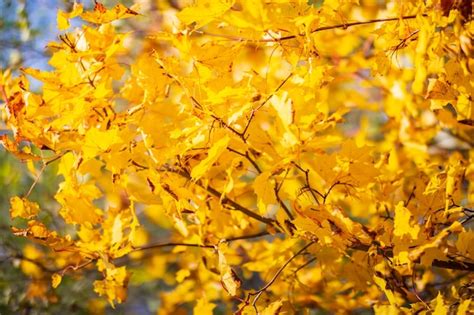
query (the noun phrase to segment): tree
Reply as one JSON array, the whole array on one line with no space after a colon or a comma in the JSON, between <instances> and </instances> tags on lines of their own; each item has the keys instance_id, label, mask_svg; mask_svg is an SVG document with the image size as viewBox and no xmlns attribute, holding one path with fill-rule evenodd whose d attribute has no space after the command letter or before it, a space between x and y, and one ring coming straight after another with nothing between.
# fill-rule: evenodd
<instances>
[{"instance_id":1,"label":"tree","mask_svg":"<svg viewBox=\"0 0 474 315\"><path fill-rule=\"evenodd\" d=\"M27 259L24 270L42 295L52 294L41 279L49 278L54 289L66 278L94 277L93 289L113 306L126 300L128 281L136 284L150 281L162 283L158 313L194 310L198 314L224 313L253 314L293 313L306 309L344 313L352 312L466 314L471 305L474 256L472 224L474 192L472 41L471 3L467 1L389 1L385 3L350 1L199 1L184 7L177 1L158 8L163 15L159 31L122 33L115 31L116 19L144 19L148 12L119 5L108 9L98 1L91 12L76 3L71 12L58 11L59 41L49 44L51 72L26 68L20 77L1 76L5 120L14 135L1 137L5 148L27 164L37 179L26 194L10 198L13 234L31 239L49 249ZM41 182L42 171L55 165L61 181L55 193L56 204L42 205L28 197ZM42 93L30 91L28 76L42 82ZM86 24L70 31L69 20L79 16ZM44 212L53 212L53 222L41 220Z\"/></svg>"}]
</instances>

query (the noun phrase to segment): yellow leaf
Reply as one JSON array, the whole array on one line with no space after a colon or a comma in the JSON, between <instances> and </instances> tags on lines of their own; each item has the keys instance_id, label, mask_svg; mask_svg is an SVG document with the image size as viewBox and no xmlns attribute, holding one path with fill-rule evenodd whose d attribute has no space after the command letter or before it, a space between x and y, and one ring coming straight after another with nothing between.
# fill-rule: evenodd
<instances>
[{"instance_id":1,"label":"yellow leaf","mask_svg":"<svg viewBox=\"0 0 474 315\"><path fill-rule=\"evenodd\" d=\"M111 306L114 308L114 302L116 301L119 303L124 302L127 296L126 287L128 282L129 274L126 270L125 266L121 267L116 267L110 264L106 264L106 268L98 268L101 269L105 269L105 279L101 280L94 281L94 291L102 296L106 296Z\"/></svg>"},{"instance_id":2,"label":"yellow leaf","mask_svg":"<svg viewBox=\"0 0 474 315\"><path fill-rule=\"evenodd\" d=\"M122 224L121 215L119 214L115 217L112 229L112 236L111 243L113 244L120 243L123 237L122 226Z\"/></svg>"},{"instance_id":3,"label":"yellow leaf","mask_svg":"<svg viewBox=\"0 0 474 315\"><path fill-rule=\"evenodd\" d=\"M62 31L63 30L65 30L69 28L69 24L68 15L67 13L61 10L58 10L57 17L57 21L58 29Z\"/></svg>"},{"instance_id":4,"label":"yellow leaf","mask_svg":"<svg viewBox=\"0 0 474 315\"><path fill-rule=\"evenodd\" d=\"M273 204L277 204L277 200L275 195L273 183L270 178L271 173L267 171L262 173L255 179L253 184L253 188L258 198L258 202L257 200L259 211L263 214L265 214L267 210L267 206Z\"/></svg>"},{"instance_id":5,"label":"yellow leaf","mask_svg":"<svg viewBox=\"0 0 474 315\"><path fill-rule=\"evenodd\" d=\"M389 287L384 279L380 277L374 276L374 281L385 294L391 305L397 305L398 301L398 299L395 293L389 289Z\"/></svg>"},{"instance_id":6,"label":"yellow leaf","mask_svg":"<svg viewBox=\"0 0 474 315\"><path fill-rule=\"evenodd\" d=\"M375 305L374 307L374 311L375 315L400 315L400 311L398 306L394 305Z\"/></svg>"},{"instance_id":7,"label":"yellow leaf","mask_svg":"<svg viewBox=\"0 0 474 315\"><path fill-rule=\"evenodd\" d=\"M464 231L466 232L462 232L458 235L458 239L456 243L456 247L462 254L467 256L471 258L474 258L474 231Z\"/></svg>"},{"instance_id":8,"label":"yellow leaf","mask_svg":"<svg viewBox=\"0 0 474 315\"><path fill-rule=\"evenodd\" d=\"M37 215L39 213L40 209L38 204L34 202L29 201L26 199L15 196L10 199L10 206L11 204L10 212L10 216L13 218L20 217L26 219L31 219Z\"/></svg>"},{"instance_id":9,"label":"yellow leaf","mask_svg":"<svg viewBox=\"0 0 474 315\"><path fill-rule=\"evenodd\" d=\"M241 280L237 276L231 267L227 263L226 259L223 253L219 250L219 266L221 278L221 283L223 287L231 296L237 296L237 291L241 284Z\"/></svg>"},{"instance_id":10,"label":"yellow leaf","mask_svg":"<svg viewBox=\"0 0 474 315\"><path fill-rule=\"evenodd\" d=\"M261 314L264 315L273 315L280 314L280 311L283 305L282 301L280 300L274 302L269 305L263 310Z\"/></svg>"},{"instance_id":11,"label":"yellow leaf","mask_svg":"<svg viewBox=\"0 0 474 315\"><path fill-rule=\"evenodd\" d=\"M65 219L67 223L75 223L82 224L86 222L94 224L100 221L102 212L100 209L94 206L93 201L101 196L101 192L94 184L88 183L80 186L76 183L71 181L66 181L60 184L59 190L55 196L55 199L61 204L60 215Z\"/></svg>"},{"instance_id":12,"label":"yellow leaf","mask_svg":"<svg viewBox=\"0 0 474 315\"><path fill-rule=\"evenodd\" d=\"M82 4L74 2L73 10L69 13L67 13L61 10L58 10L57 16L57 20L58 28L60 31L68 29L70 26L69 19L73 18L79 15L83 12L83 8Z\"/></svg>"},{"instance_id":13,"label":"yellow leaf","mask_svg":"<svg viewBox=\"0 0 474 315\"><path fill-rule=\"evenodd\" d=\"M115 20L127 18L138 15L138 13L131 9L126 7L122 4L118 4L112 9L106 9L104 5L98 2L97 1L93 12L85 12L81 14L82 19L89 22L97 24L102 24L109 23Z\"/></svg>"},{"instance_id":14,"label":"yellow leaf","mask_svg":"<svg viewBox=\"0 0 474 315\"><path fill-rule=\"evenodd\" d=\"M54 273L52 276L52 286L53 288L57 288L61 282L62 280L62 276L57 273Z\"/></svg>"},{"instance_id":15,"label":"yellow leaf","mask_svg":"<svg viewBox=\"0 0 474 315\"><path fill-rule=\"evenodd\" d=\"M449 85L437 79L429 79L428 90L427 95L425 96L427 99L446 100L455 100L458 94L455 89L454 89Z\"/></svg>"},{"instance_id":16,"label":"yellow leaf","mask_svg":"<svg viewBox=\"0 0 474 315\"><path fill-rule=\"evenodd\" d=\"M85 159L91 158L96 156L96 155L105 151L115 144L120 142L121 138L119 137L117 129L103 131L95 128L90 128L85 135L84 144L82 148Z\"/></svg>"},{"instance_id":17,"label":"yellow leaf","mask_svg":"<svg viewBox=\"0 0 474 315\"><path fill-rule=\"evenodd\" d=\"M464 315L468 314L469 308L470 310L471 299L466 299L468 300L463 301L459 306L458 310L456 314L459 315Z\"/></svg>"},{"instance_id":18,"label":"yellow leaf","mask_svg":"<svg viewBox=\"0 0 474 315\"><path fill-rule=\"evenodd\" d=\"M13 154L18 158L22 160L38 160L41 158L37 156L28 152L23 149L19 149L18 145L19 144L15 141L10 140L8 136L5 134L1 135L0 136L0 142L6 150Z\"/></svg>"},{"instance_id":19,"label":"yellow leaf","mask_svg":"<svg viewBox=\"0 0 474 315\"><path fill-rule=\"evenodd\" d=\"M205 174L217 160L226 149L228 144L230 140L229 136L225 136L216 142L214 144L208 152L208 156L192 169L191 176L194 180L197 180Z\"/></svg>"},{"instance_id":20,"label":"yellow leaf","mask_svg":"<svg viewBox=\"0 0 474 315\"><path fill-rule=\"evenodd\" d=\"M199 28L209 23L223 15L227 11L231 8L234 3L234 0L219 0L215 1L207 0L198 0L194 6L188 7L183 10L177 14L178 18L184 23L188 25L192 23L196 23L196 28Z\"/></svg>"},{"instance_id":21,"label":"yellow leaf","mask_svg":"<svg viewBox=\"0 0 474 315\"><path fill-rule=\"evenodd\" d=\"M191 273L190 272L188 269L180 269L176 274L176 281L179 283L183 282L185 278L189 277Z\"/></svg>"},{"instance_id":22,"label":"yellow leaf","mask_svg":"<svg viewBox=\"0 0 474 315\"><path fill-rule=\"evenodd\" d=\"M448 313L448 307L444 302L443 297L440 292L438 295L436 299L436 307L433 313L433 315L447 315Z\"/></svg>"},{"instance_id":23,"label":"yellow leaf","mask_svg":"<svg viewBox=\"0 0 474 315\"><path fill-rule=\"evenodd\" d=\"M286 126L290 125L293 121L294 110L293 109L292 100L288 97L288 93L284 92L281 96L274 95L271 97L270 102L273 107L276 111L280 119L284 125L285 126Z\"/></svg>"},{"instance_id":24,"label":"yellow leaf","mask_svg":"<svg viewBox=\"0 0 474 315\"><path fill-rule=\"evenodd\" d=\"M42 270L39 265L34 263L34 261L40 261L42 254L37 248L32 245L27 244L23 249L23 254L26 259L23 259L21 262L20 267L23 273L34 278L40 278L43 274Z\"/></svg>"},{"instance_id":25,"label":"yellow leaf","mask_svg":"<svg viewBox=\"0 0 474 315\"><path fill-rule=\"evenodd\" d=\"M410 210L403 206L403 202L399 202L395 208L394 231L394 235L402 237L407 234L410 238L415 239L417 238L420 228L419 226L415 226L410 223L411 214Z\"/></svg>"},{"instance_id":26,"label":"yellow leaf","mask_svg":"<svg viewBox=\"0 0 474 315\"><path fill-rule=\"evenodd\" d=\"M206 315L211 315L213 314L213 310L216 306L217 305L213 303L209 303L206 298L200 298L202 299L198 299L196 306L193 309L193 314Z\"/></svg>"},{"instance_id":27,"label":"yellow leaf","mask_svg":"<svg viewBox=\"0 0 474 315\"><path fill-rule=\"evenodd\" d=\"M65 177L69 176L71 171L73 170L73 166L75 162L75 158L73 153L72 152L68 152L62 156L59 163L57 172Z\"/></svg>"}]
</instances>

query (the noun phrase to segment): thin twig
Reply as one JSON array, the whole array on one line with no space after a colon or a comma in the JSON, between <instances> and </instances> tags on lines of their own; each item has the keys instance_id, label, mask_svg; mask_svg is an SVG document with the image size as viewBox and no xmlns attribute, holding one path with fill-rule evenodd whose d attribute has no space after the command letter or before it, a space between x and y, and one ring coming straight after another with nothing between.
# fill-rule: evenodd
<instances>
[{"instance_id":1,"label":"thin twig","mask_svg":"<svg viewBox=\"0 0 474 315\"><path fill-rule=\"evenodd\" d=\"M443 260L434 259L431 265L434 267L456 270L474 271L474 263L468 262L463 262L452 260L447 261ZM393 250L391 247L381 248L377 248L377 252L385 257L393 257ZM369 251L370 245L359 243L357 243L350 246L351 249L361 251ZM419 259L413 262L419 263Z\"/></svg>"},{"instance_id":2,"label":"thin twig","mask_svg":"<svg viewBox=\"0 0 474 315\"><path fill-rule=\"evenodd\" d=\"M38 182L39 182L40 178L44 171L47 166L46 162L41 168L38 173L35 179L31 185L29 189L25 195L25 196L23 197L28 198L31 193Z\"/></svg>"},{"instance_id":3,"label":"thin twig","mask_svg":"<svg viewBox=\"0 0 474 315\"><path fill-rule=\"evenodd\" d=\"M404 20L415 19L418 15L410 15L406 16L387 18L373 19L365 21L359 21L355 22L338 24L334 25L318 27L310 31L311 34L324 31L336 29L343 29L345 30L350 27L360 25L364 25L377 23ZM199 32L200 34L217 37L221 37L228 40L233 41L245 42L252 43L264 43L279 42L293 39L304 36L306 35L303 33L296 35L290 35L282 37L274 37L267 39L254 39L223 34L214 34L203 32ZM420 16L427 16L425 13Z\"/></svg>"},{"instance_id":4,"label":"thin twig","mask_svg":"<svg viewBox=\"0 0 474 315\"><path fill-rule=\"evenodd\" d=\"M294 271L295 274L299 272L299 271L303 269L312 263L317 260L317 257L314 257L312 258L299 267Z\"/></svg>"},{"instance_id":5,"label":"thin twig","mask_svg":"<svg viewBox=\"0 0 474 315\"><path fill-rule=\"evenodd\" d=\"M215 245L203 244L174 242L167 242L169 243L164 243L150 244L133 248L132 252L147 250L166 247L182 246L189 247L210 248L215 248Z\"/></svg>"},{"instance_id":6,"label":"thin twig","mask_svg":"<svg viewBox=\"0 0 474 315\"><path fill-rule=\"evenodd\" d=\"M262 216L258 214L239 204L233 200L228 198L229 197L223 197L220 203L231 206L233 209L241 212L254 219L266 224L270 225L274 225L275 221L275 220L268 218ZM222 196L222 193L213 188L214 187L208 186L206 187L200 183L196 183L198 186L206 190L213 195L219 198Z\"/></svg>"},{"instance_id":7,"label":"thin twig","mask_svg":"<svg viewBox=\"0 0 474 315\"><path fill-rule=\"evenodd\" d=\"M0 257L0 263L10 260L16 259L28 262L33 264L40 268L42 270L49 273L53 273L55 271L54 270L48 267L41 262L37 260L29 258L21 254L17 253L18 254L13 254L8 256Z\"/></svg>"},{"instance_id":8,"label":"thin twig","mask_svg":"<svg viewBox=\"0 0 474 315\"><path fill-rule=\"evenodd\" d=\"M292 220L294 219L294 217L287 206L286 205L280 197L279 195L279 191L281 187L277 182L275 182L274 189L275 196L280 205L283 209L291 221Z\"/></svg>"},{"instance_id":9,"label":"thin twig","mask_svg":"<svg viewBox=\"0 0 474 315\"><path fill-rule=\"evenodd\" d=\"M319 27L310 31L311 34L323 31L337 29L341 28L345 30L346 29L353 26L370 24L382 22L396 21L400 20L415 19L418 15L408 15L410 16L395 17L391 18L387 18L373 19L365 21L360 21L348 23L339 24L335 25ZM306 34L300 34L298 35L291 35L282 37L269 40L268 39L260 40L260 42L266 42L283 41L293 39L299 36L303 36ZM421 15L426 17L426 14Z\"/></svg>"},{"instance_id":10,"label":"thin twig","mask_svg":"<svg viewBox=\"0 0 474 315\"><path fill-rule=\"evenodd\" d=\"M180 246L189 247L206 248L210 248L214 249L218 245L214 244L199 244L195 243L175 242L164 242L166 243L160 242L162 243L153 243L137 247L133 247L132 252L141 251L160 248L169 247ZM254 234L244 235L223 239L222 242L228 243L240 240L245 240L257 238L269 235L269 232L265 231Z\"/></svg>"},{"instance_id":11,"label":"thin twig","mask_svg":"<svg viewBox=\"0 0 474 315\"><path fill-rule=\"evenodd\" d=\"M264 217L241 205L233 200L228 198L229 197L225 197L220 200L223 205L227 205L233 208L229 210L234 210L239 211L256 220L269 225L274 225L275 221L274 219ZM166 165L162 167L162 170L171 172L179 175L191 181L191 175L185 170L178 170ZM206 186L199 182L195 182L195 184L205 190L212 195L218 198L222 198L222 193L218 191L211 186L210 185Z\"/></svg>"},{"instance_id":12,"label":"thin twig","mask_svg":"<svg viewBox=\"0 0 474 315\"><path fill-rule=\"evenodd\" d=\"M318 205L320 204L320 202L318 198L316 197L315 193L325 200L325 196L317 190L311 187L309 179L309 174L310 170L308 169L304 169L299 165L296 162L292 161L291 163L296 166L296 168L305 174L305 178L306 186L302 188L307 188L310 192L313 198Z\"/></svg>"},{"instance_id":13,"label":"thin twig","mask_svg":"<svg viewBox=\"0 0 474 315\"><path fill-rule=\"evenodd\" d=\"M240 136L245 143L246 143L247 137L246 139L246 134L251 123L255 116L256 112L268 102L283 86L288 80L292 77L293 73L290 73L270 95L268 95L266 99L259 105L254 109L251 110L250 116L244 129L240 134Z\"/></svg>"},{"instance_id":14,"label":"thin twig","mask_svg":"<svg viewBox=\"0 0 474 315\"><path fill-rule=\"evenodd\" d=\"M258 173L262 173L262 172L260 168L256 162L256 161L251 158L248 151L245 152L245 154L238 151L230 147L227 147L227 151L228 150L241 156L247 159L253 166L257 171Z\"/></svg>"},{"instance_id":15,"label":"thin twig","mask_svg":"<svg viewBox=\"0 0 474 315\"><path fill-rule=\"evenodd\" d=\"M225 242L231 242L241 240L245 240L262 237L265 236L270 235L270 233L266 231L265 231L254 234L246 235L244 235L235 237L227 238L226 237Z\"/></svg>"},{"instance_id":16,"label":"thin twig","mask_svg":"<svg viewBox=\"0 0 474 315\"><path fill-rule=\"evenodd\" d=\"M324 194L323 199L323 205L324 203L325 205L327 198L331 192L334 187L340 185L353 187L353 185L349 183L345 183L341 182L339 180L335 182L330 186L330 187L326 193Z\"/></svg>"},{"instance_id":17,"label":"thin twig","mask_svg":"<svg viewBox=\"0 0 474 315\"><path fill-rule=\"evenodd\" d=\"M257 311L256 307L256 303L260 297L262 293L266 291L276 280L286 267L298 256L302 253L308 248L316 242L314 240L306 245L302 248L285 262L274 275L271 280L266 283L262 288L254 292L249 292L246 300L248 304L248 302L251 296L255 296L254 300L252 301L252 305Z\"/></svg>"},{"instance_id":18,"label":"thin twig","mask_svg":"<svg viewBox=\"0 0 474 315\"><path fill-rule=\"evenodd\" d=\"M5 89L4 85L1 85L0 83L0 90L2 97L2 98L7 106L8 107L10 106L8 96Z\"/></svg>"},{"instance_id":19,"label":"thin twig","mask_svg":"<svg viewBox=\"0 0 474 315\"><path fill-rule=\"evenodd\" d=\"M93 258L95 259L90 259L80 264L74 265L69 265L61 269L55 271L55 273L59 273L62 277L68 270L71 270L76 271L84 268L96 261L99 258Z\"/></svg>"}]
</instances>

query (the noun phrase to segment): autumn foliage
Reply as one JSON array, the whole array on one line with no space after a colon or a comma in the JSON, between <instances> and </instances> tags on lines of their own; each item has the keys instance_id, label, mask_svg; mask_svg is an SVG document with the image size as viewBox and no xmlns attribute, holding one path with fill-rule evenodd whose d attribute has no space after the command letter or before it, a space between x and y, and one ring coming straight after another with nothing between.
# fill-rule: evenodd
<instances>
[{"instance_id":1,"label":"autumn foliage","mask_svg":"<svg viewBox=\"0 0 474 315\"><path fill-rule=\"evenodd\" d=\"M289 314L311 309L343 314L374 310L375 314L466 314L472 309L474 258L474 189L473 26L470 1L364 1L350 0L301 1L195 0L159 6L161 20L158 26L146 28L147 32L117 32L122 18L139 22L148 15L146 8L118 6L108 8L98 2L90 11L77 3L71 12L58 11L59 40L49 44L51 71L24 68L17 78L4 71L0 82L4 101L3 118L13 133L1 137L6 150L25 162L37 181L24 195L11 197L12 233L44 246L35 248L37 254L22 263L22 270L32 277L31 286L42 286L34 298L49 295L66 278L90 277L95 291L113 306L126 301L128 284L138 274L146 273L146 281L163 281L169 288L161 293L158 314L192 311L197 314L227 313L248 314ZM60 182L51 205L38 204L28 196L41 182L42 171L55 166ZM41 220L44 211L54 213L54 222ZM41 82L40 92L30 88L30 79ZM71 19L82 20L82 27L70 27ZM49 278L48 285L35 280ZM140 260L139 268L128 265Z\"/></svg>"}]
</instances>

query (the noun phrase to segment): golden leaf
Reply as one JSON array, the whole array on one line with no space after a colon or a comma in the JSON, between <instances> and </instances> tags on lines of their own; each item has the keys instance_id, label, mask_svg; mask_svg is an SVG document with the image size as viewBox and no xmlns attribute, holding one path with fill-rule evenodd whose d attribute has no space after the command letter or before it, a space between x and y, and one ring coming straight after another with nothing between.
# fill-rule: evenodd
<instances>
[{"instance_id":1,"label":"golden leaf","mask_svg":"<svg viewBox=\"0 0 474 315\"><path fill-rule=\"evenodd\" d=\"M39 213L40 209L38 204L34 202L29 201L25 198L20 198L16 196L15 196L10 199L10 216L13 218L20 217L26 219L31 219L33 218Z\"/></svg>"},{"instance_id":2,"label":"golden leaf","mask_svg":"<svg viewBox=\"0 0 474 315\"><path fill-rule=\"evenodd\" d=\"M212 166L219 158L224 151L225 151L230 140L230 137L227 135L215 142L208 152L208 156L192 169L191 173L191 177L195 180L197 180L203 176Z\"/></svg>"},{"instance_id":3,"label":"golden leaf","mask_svg":"<svg viewBox=\"0 0 474 315\"><path fill-rule=\"evenodd\" d=\"M61 282L62 280L62 276L59 274L58 273L54 273L52 276L52 286L53 288L57 288Z\"/></svg>"},{"instance_id":4,"label":"golden leaf","mask_svg":"<svg viewBox=\"0 0 474 315\"><path fill-rule=\"evenodd\" d=\"M231 296L237 296L237 291L241 285L241 281L238 277L235 272L227 263L227 261L223 253L219 250L219 266L221 278L221 283L223 287Z\"/></svg>"},{"instance_id":5,"label":"golden leaf","mask_svg":"<svg viewBox=\"0 0 474 315\"><path fill-rule=\"evenodd\" d=\"M207 299L203 298L199 298L201 299L198 299L197 303L193 309L193 314L207 315L211 315L213 314L213 310L217 305L213 303L208 302Z\"/></svg>"},{"instance_id":6,"label":"golden leaf","mask_svg":"<svg viewBox=\"0 0 474 315\"><path fill-rule=\"evenodd\" d=\"M416 239L420 230L420 227L411 223L411 218L412 214L411 214L410 210L403 206L403 202L399 202L396 207L395 210L394 231L394 235L402 237L408 235L412 239Z\"/></svg>"},{"instance_id":7,"label":"golden leaf","mask_svg":"<svg viewBox=\"0 0 474 315\"><path fill-rule=\"evenodd\" d=\"M183 23L187 24L196 23L196 28L199 28L209 23L223 15L227 11L231 8L234 3L234 0L219 0L215 1L205 0L198 0L194 6L188 7L184 9L178 13L178 17Z\"/></svg>"}]
</instances>

